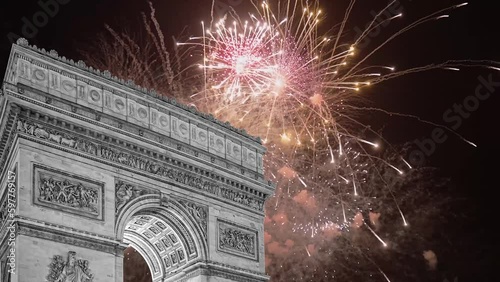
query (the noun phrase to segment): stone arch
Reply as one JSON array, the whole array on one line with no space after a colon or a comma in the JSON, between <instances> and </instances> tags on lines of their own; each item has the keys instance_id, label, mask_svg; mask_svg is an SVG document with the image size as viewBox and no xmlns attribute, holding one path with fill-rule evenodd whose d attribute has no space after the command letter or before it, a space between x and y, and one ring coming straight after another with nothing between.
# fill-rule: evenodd
<instances>
[{"instance_id":1,"label":"stone arch","mask_svg":"<svg viewBox=\"0 0 500 282\"><path fill-rule=\"evenodd\" d=\"M153 280L153 282L162 281L199 262L206 261L208 252L205 232L188 208L182 199L177 200L167 195L150 194L137 197L133 199L121 208L116 217L115 228L116 235L119 240L134 247L143 257L149 266ZM174 256L178 261L174 261Z\"/></svg>"},{"instance_id":2,"label":"stone arch","mask_svg":"<svg viewBox=\"0 0 500 282\"><path fill-rule=\"evenodd\" d=\"M163 271L160 267L159 263L160 259L155 253L151 251L151 247L145 246L145 241L141 238L134 238L132 239L126 238L122 241L127 244L134 248L142 257L145 261L150 271L151 277L153 282L161 282L164 275Z\"/></svg>"},{"instance_id":3,"label":"stone arch","mask_svg":"<svg viewBox=\"0 0 500 282\"><path fill-rule=\"evenodd\" d=\"M111 78L108 72L103 75L82 63L59 57L55 51L45 52L22 39L12 49L7 68L9 75L3 83L3 107L8 110L0 114L2 159L3 167L13 169L14 175L5 172L0 182L10 184L2 196L7 195L13 182L17 199L16 222L16 281L37 281L48 275L59 277L68 261L65 257L70 254L79 261L82 277L92 275L99 281L123 282L123 259L126 246L124 240L133 244L146 261L161 265L161 254L149 255L156 245L131 228L125 235L128 223L140 216L154 216L151 223L162 222L169 227L187 252L193 251L192 261L174 274L159 278L168 281L229 281L266 282L264 255L263 203L276 187L265 180L262 158L266 150L259 140L229 125L170 100L158 99L154 93ZM51 179L63 188L53 189ZM3 240L0 250L4 250L7 240ZM58 197L62 190L66 197Z\"/></svg>"}]
</instances>

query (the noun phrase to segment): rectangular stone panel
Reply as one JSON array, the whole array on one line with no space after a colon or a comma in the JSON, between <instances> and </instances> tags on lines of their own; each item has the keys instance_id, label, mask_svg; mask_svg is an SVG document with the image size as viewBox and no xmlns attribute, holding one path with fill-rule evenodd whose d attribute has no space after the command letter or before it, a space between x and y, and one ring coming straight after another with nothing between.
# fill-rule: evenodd
<instances>
[{"instance_id":1,"label":"rectangular stone panel","mask_svg":"<svg viewBox=\"0 0 500 282\"><path fill-rule=\"evenodd\" d=\"M170 129L171 125L170 116L166 110L162 110L154 108L155 107L150 107L150 126L153 131L164 134L168 136L170 135Z\"/></svg>"},{"instance_id":2,"label":"rectangular stone panel","mask_svg":"<svg viewBox=\"0 0 500 282\"><path fill-rule=\"evenodd\" d=\"M177 117L172 115L171 118L172 125L171 128L171 133L172 131L171 137L187 144L189 144L189 131L190 129L189 122Z\"/></svg>"},{"instance_id":3,"label":"rectangular stone panel","mask_svg":"<svg viewBox=\"0 0 500 282\"><path fill-rule=\"evenodd\" d=\"M51 70L49 70L49 86L48 90L50 94L55 95L53 96L61 97L60 82L60 75L58 72Z\"/></svg>"},{"instance_id":4,"label":"rectangular stone panel","mask_svg":"<svg viewBox=\"0 0 500 282\"><path fill-rule=\"evenodd\" d=\"M76 92L77 96L76 96L78 105L79 104L88 107L88 87L89 85L85 81L77 79L76 82Z\"/></svg>"},{"instance_id":5,"label":"rectangular stone panel","mask_svg":"<svg viewBox=\"0 0 500 282\"><path fill-rule=\"evenodd\" d=\"M18 83L20 83L26 85L31 86L31 63L27 61L20 58L18 60L18 79L17 77Z\"/></svg>"},{"instance_id":6,"label":"rectangular stone panel","mask_svg":"<svg viewBox=\"0 0 500 282\"><path fill-rule=\"evenodd\" d=\"M261 153L257 153L257 172L259 173L263 173L263 155Z\"/></svg>"},{"instance_id":7,"label":"rectangular stone panel","mask_svg":"<svg viewBox=\"0 0 500 282\"><path fill-rule=\"evenodd\" d=\"M213 154L217 155L223 158L225 158L225 138L222 136L216 134L216 133L209 129L209 152Z\"/></svg>"},{"instance_id":8,"label":"rectangular stone panel","mask_svg":"<svg viewBox=\"0 0 500 282\"><path fill-rule=\"evenodd\" d=\"M241 143L231 139L227 138L226 139L226 158L229 160L234 162L238 164L241 164L241 154L242 156L241 147Z\"/></svg>"},{"instance_id":9,"label":"rectangular stone panel","mask_svg":"<svg viewBox=\"0 0 500 282\"><path fill-rule=\"evenodd\" d=\"M243 146L242 149L242 165L247 168L254 170L256 170L257 154L256 150L254 149Z\"/></svg>"},{"instance_id":10,"label":"rectangular stone panel","mask_svg":"<svg viewBox=\"0 0 500 282\"><path fill-rule=\"evenodd\" d=\"M37 164L33 164L33 204L60 211L98 220L104 220L104 184L72 174Z\"/></svg>"},{"instance_id":11,"label":"rectangular stone panel","mask_svg":"<svg viewBox=\"0 0 500 282\"><path fill-rule=\"evenodd\" d=\"M104 112L113 116L118 117L122 119L126 119L127 111L127 99L115 93L105 90L104 93L104 106L103 108Z\"/></svg>"},{"instance_id":12,"label":"rectangular stone panel","mask_svg":"<svg viewBox=\"0 0 500 282\"><path fill-rule=\"evenodd\" d=\"M32 64L32 83L37 86L37 88L47 91L48 89L49 73L48 69L42 67L34 64Z\"/></svg>"},{"instance_id":13,"label":"rectangular stone panel","mask_svg":"<svg viewBox=\"0 0 500 282\"><path fill-rule=\"evenodd\" d=\"M128 97L127 100L128 112L127 117L127 121L134 123L134 124L143 126L148 127L149 125L149 108L141 103L140 103L138 99L137 101Z\"/></svg>"},{"instance_id":14,"label":"rectangular stone panel","mask_svg":"<svg viewBox=\"0 0 500 282\"><path fill-rule=\"evenodd\" d=\"M98 110L102 111L103 101L103 92L102 88L94 87L96 86L88 85L89 89L88 94L87 101L90 107Z\"/></svg>"},{"instance_id":15,"label":"rectangular stone panel","mask_svg":"<svg viewBox=\"0 0 500 282\"><path fill-rule=\"evenodd\" d=\"M192 123L190 125L191 129L190 130L190 135L191 145L198 148L202 149L206 151L208 150L208 132L206 128L200 127L196 124Z\"/></svg>"},{"instance_id":16,"label":"rectangular stone panel","mask_svg":"<svg viewBox=\"0 0 500 282\"><path fill-rule=\"evenodd\" d=\"M254 230L225 221L217 218L217 229L218 233L217 238L217 247L218 251L254 260L258 261L258 232Z\"/></svg>"},{"instance_id":17,"label":"rectangular stone panel","mask_svg":"<svg viewBox=\"0 0 500 282\"><path fill-rule=\"evenodd\" d=\"M60 77L60 87L61 97L68 100L75 102L76 102L77 92L76 79L62 73Z\"/></svg>"}]
</instances>

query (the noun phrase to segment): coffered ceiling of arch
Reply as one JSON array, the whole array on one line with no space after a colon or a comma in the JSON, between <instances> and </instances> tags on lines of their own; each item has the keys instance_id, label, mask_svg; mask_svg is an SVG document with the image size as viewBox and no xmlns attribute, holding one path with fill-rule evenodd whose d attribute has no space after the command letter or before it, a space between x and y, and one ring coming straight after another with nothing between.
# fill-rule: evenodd
<instances>
[{"instance_id":1,"label":"coffered ceiling of arch","mask_svg":"<svg viewBox=\"0 0 500 282\"><path fill-rule=\"evenodd\" d=\"M135 216L130 220L125 229L125 237L127 237L127 233L131 233L145 241L158 258L160 257L165 268L166 273L173 271L187 264L189 259L187 255L186 248L179 237L171 227L165 222L157 217L145 215L141 215L139 216Z\"/></svg>"}]
</instances>

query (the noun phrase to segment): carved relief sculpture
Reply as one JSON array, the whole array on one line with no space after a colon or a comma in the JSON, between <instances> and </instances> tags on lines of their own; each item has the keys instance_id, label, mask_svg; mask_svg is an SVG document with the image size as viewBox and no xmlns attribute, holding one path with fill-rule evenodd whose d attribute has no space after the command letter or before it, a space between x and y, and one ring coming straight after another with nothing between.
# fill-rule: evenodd
<instances>
[{"instance_id":1,"label":"carved relief sculpture","mask_svg":"<svg viewBox=\"0 0 500 282\"><path fill-rule=\"evenodd\" d=\"M47 281L52 282L92 282L94 278L93 274L90 273L89 264L88 260L76 259L76 253L69 250L66 263L63 258L63 257L59 255L55 255L52 260L49 266L49 274L47 277Z\"/></svg>"},{"instance_id":2,"label":"carved relief sculpture","mask_svg":"<svg viewBox=\"0 0 500 282\"><path fill-rule=\"evenodd\" d=\"M203 236L207 236L208 214L208 209L207 207L195 204L195 203L183 200L180 200L180 202L188 211L194 218L202 230Z\"/></svg>"},{"instance_id":3,"label":"carved relief sculpture","mask_svg":"<svg viewBox=\"0 0 500 282\"><path fill-rule=\"evenodd\" d=\"M94 182L90 180L84 179L78 176L69 174L65 172L52 169L34 164L34 187L38 187L34 191L34 203L40 205L54 209L62 210L66 212L101 220L103 215L103 204L102 202L103 184Z\"/></svg>"},{"instance_id":4,"label":"carved relief sculpture","mask_svg":"<svg viewBox=\"0 0 500 282\"><path fill-rule=\"evenodd\" d=\"M63 180L56 180L51 177L49 178L41 178L39 188L40 192L38 197L39 201L50 202L81 209L86 210L92 213L98 213L98 192L94 189L89 188L84 186L80 183L71 182L67 179Z\"/></svg>"},{"instance_id":5,"label":"carved relief sculpture","mask_svg":"<svg viewBox=\"0 0 500 282\"><path fill-rule=\"evenodd\" d=\"M116 196L115 199L115 210L116 212L120 211L123 206L133 199L143 195L157 193L150 189L141 189L131 184L125 183L122 181L118 181L115 185Z\"/></svg>"},{"instance_id":6,"label":"carved relief sculpture","mask_svg":"<svg viewBox=\"0 0 500 282\"><path fill-rule=\"evenodd\" d=\"M42 139L56 143L73 149L77 149L83 152L93 155L97 155L97 147L95 144L80 139L80 140L70 135L65 133L61 133L51 129L48 129L42 126L37 124L33 124L26 121L19 120L17 126L17 131L20 132L37 137L37 138Z\"/></svg>"},{"instance_id":7,"label":"carved relief sculpture","mask_svg":"<svg viewBox=\"0 0 500 282\"><path fill-rule=\"evenodd\" d=\"M219 250L246 257L257 259L257 243L256 239L257 235L256 232L248 230L224 223L225 222L219 222L218 246Z\"/></svg>"},{"instance_id":8,"label":"carved relief sculpture","mask_svg":"<svg viewBox=\"0 0 500 282\"><path fill-rule=\"evenodd\" d=\"M256 210L263 211L264 201L255 196L251 196L246 193L236 191L218 183L193 174L189 172L180 170L163 164L113 149L102 146L99 149L99 154L101 158L108 160L140 170L173 180L174 181L200 190L211 194L218 195L228 200ZM52 129L47 129L40 125L31 123L24 121L19 121L17 127L17 131L43 139L92 155L98 155L98 145L80 138L74 137L64 133L60 133ZM120 206L117 205L117 211L129 200L133 199L133 194L130 196L131 191L124 190L120 196L127 201L120 200Z\"/></svg>"}]
</instances>

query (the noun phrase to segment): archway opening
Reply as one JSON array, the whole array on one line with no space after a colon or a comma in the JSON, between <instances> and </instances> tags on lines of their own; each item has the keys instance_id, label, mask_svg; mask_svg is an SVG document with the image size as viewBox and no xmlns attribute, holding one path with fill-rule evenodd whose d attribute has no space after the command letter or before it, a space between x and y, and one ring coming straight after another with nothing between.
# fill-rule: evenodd
<instances>
[{"instance_id":1,"label":"archway opening","mask_svg":"<svg viewBox=\"0 0 500 282\"><path fill-rule=\"evenodd\" d=\"M152 282L152 278L149 267L146 261L138 251L131 246L124 250L123 269L123 282Z\"/></svg>"},{"instance_id":2,"label":"archway opening","mask_svg":"<svg viewBox=\"0 0 500 282\"><path fill-rule=\"evenodd\" d=\"M196 257L196 252L193 253L192 248L189 248L185 237L178 233L168 222L165 218L158 214L152 213L133 215L126 225L123 235L123 242L129 245L124 254L124 282L159 282L166 278L174 276L187 266L192 259Z\"/></svg>"}]
</instances>

